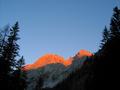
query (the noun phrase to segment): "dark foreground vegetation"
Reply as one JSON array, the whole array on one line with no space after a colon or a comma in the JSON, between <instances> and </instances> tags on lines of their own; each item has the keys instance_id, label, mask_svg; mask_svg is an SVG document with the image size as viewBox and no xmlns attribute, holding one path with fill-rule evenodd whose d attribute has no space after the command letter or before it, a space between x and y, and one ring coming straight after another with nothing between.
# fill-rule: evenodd
<instances>
[{"instance_id":1,"label":"dark foreground vegetation","mask_svg":"<svg viewBox=\"0 0 120 90\"><path fill-rule=\"evenodd\" d=\"M21 69L24 64L24 60L23 55L20 59L19 52L19 45L17 43L18 40L20 39L18 35L19 29L18 23L17 21L13 27L9 27L7 26L2 30L0 30L0 90L25 90L26 86L26 76L25 72Z\"/></svg>"}]
</instances>

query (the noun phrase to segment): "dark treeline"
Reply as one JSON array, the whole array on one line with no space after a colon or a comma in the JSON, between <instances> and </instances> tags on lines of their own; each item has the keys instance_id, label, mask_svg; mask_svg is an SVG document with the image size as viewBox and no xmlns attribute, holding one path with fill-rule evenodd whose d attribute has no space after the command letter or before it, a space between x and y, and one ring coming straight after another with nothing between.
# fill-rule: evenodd
<instances>
[{"instance_id":1,"label":"dark treeline","mask_svg":"<svg viewBox=\"0 0 120 90\"><path fill-rule=\"evenodd\" d=\"M119 71L120 71L119 67L120 53L120 9L117 7L116 6L113 10L113 15L111 19L111 21L109 27L105 27L104 31L103 32L103 39L101 40L100 49L95 53L93 57L87 59L82 68L81 67L79 71L79 69L72 73L71 75L56 86L53 88L47 88L43 90L108 90L112 89L113 90L117 90L119 81Z\"/></svg>"},{"instance_id":2,"label":"dark treeline","mask_svg":"<svg viewBox=\"0 0 120 90\"><path fill-rule=\"evenodd\" d=\"M20 39L18 34L19 30L19 26L17 21L13 27L9 27L7 26L3 29L0 30L0 90L25 90L26 86L26 75L24 71L22 71L22 67L24 64L24 60L23 55L21 58L19 55L19 45L17 43L18 40ZM19 58L21 59L18 59Z\"/></svg>"},{"instance_id":3,"label":"dark treeline","mask_svg":"<svg viewBox=\"0 0 120 90\"><path fill-rule=\"evenodd\" d=\"M92 84L96 86L94 86L95 90L103 90L101 89L107 90L111 89L115 90L119 87L117 85L119 76L118 75L120 70L118 66L120 58L120 9L117 7L116 7L112 10L114 11L113 14L112 19L111 17L110 27L108 28L105 27L104 31L103 32L103 39L101 43L101 44L100 48L101 47L97 53L95 54L94 59L94 64L93 68L94 72L94 79L95 77L94 82L96 83Z\"/></svg>"}]
</instances>

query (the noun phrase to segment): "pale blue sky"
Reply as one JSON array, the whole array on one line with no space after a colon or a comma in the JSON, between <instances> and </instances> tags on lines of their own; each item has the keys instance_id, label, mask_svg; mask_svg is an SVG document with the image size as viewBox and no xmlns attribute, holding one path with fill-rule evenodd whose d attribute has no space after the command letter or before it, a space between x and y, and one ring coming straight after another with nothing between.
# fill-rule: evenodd
<instances>
[{"instance_id":1,"label":"pale blue sky","mask_svg":"<svg viewBox=\"0 0 120 90\"><path fill-rule=\"evenodd\" d=\"M27 63L31 63L33 62L41 56L47 53L53 53L58 54L66 58L70 56L72 56L81 49L85 49L92 52L96 52L98 50L100 43L102 32L104 28L104 26L109 24L111 16L112 16L112 9L117 5L116 0L0 0L0 28L1 28L7 24L12 25L17 21L19 21L20 27L20 34L21 40L19 41L21 50L20 49L20 54L25 56L26 62Z\"/></svg>"}]
</instances>

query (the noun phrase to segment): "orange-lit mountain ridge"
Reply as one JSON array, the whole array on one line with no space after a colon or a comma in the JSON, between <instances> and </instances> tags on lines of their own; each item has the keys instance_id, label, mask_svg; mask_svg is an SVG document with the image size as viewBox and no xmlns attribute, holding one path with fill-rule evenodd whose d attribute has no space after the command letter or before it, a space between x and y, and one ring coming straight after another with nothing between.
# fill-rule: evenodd
<instances>
[{"instance_id":1,"label":"orange-lit mountain ridge","mask_svg":"<svg viewBox=\"0 0 120 90\"><path fill-rule=\"evenodd\" d=\"M51 88L55 86L62 81L67 78L70 74L78 69L80 69L83 65L84 67L84 62L88 59L90 58L86 58L92 56L93 54L88 51L84 50L80 50L79 52L72 57L69 58L65 60L64 58L58 55L54 54L46 54L41 57L36 61L32 64L27 65L26 64L25 69L27 73L27 80L29 84L28 85L27 90L35 90L35 88L40 77L42 77L43 81L43 85L42 88L46 88L47 87Z\"/></svg>"},{"instance_id":2,"label":"orange-lit mountain ridge","mask_svg":"<svg viewBox=\"0 0 120 90\"><path fill-rule=\"evenodd\" d=\"M68 59L66 60L62 57L58 55L54 54L45 54L44 56L40 57L37 61L32 64L29 64L24 67L25 70L37 69L38 68L45 66L49 64L54 64L59 63L65 65L63 66L68 66L72 64L72 59ZM81 58L85 56L88 56L89 57L93 55L91 52L85 50L81 50L73 57L77 58Z\"/></svg>"}]
</instances>

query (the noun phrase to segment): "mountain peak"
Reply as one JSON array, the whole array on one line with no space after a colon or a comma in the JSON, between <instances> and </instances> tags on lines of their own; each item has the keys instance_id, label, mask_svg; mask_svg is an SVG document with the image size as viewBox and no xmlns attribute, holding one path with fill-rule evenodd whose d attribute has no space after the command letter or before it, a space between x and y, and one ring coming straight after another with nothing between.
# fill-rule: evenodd
<instances>
[{"instance_id":1,"label":"mountain peak","mask_svg":"<svg viewBox=\"0 0 120 90\"><path fill-rule=\"evenodd\" d=\"M64 63L64 58L58 55L54 54L46 54L40 58L33 64L37 65L34 67L39 67L44 66L48 64L55 63Z\"/></svg>"},{"instance_id":2,"label":"mountain peak","mask_svg":"<svg viewBox=\"0 0 120 90\"><path fill-rule=\"evenodd\" d=\"M41 57L35 62L33 64L29 64L24 67L25 70L37 69L38 68L45 66L49 64L56 64L57 63L65 65L63 66L68 66L72 64L72 59L75 58L81 58L87 56L89 57L93 55L92 53L86 50L80 50L75 56L70 58L66 60L62 57L58 55L54 54L49 54L51 53L46 54Z\"/></svg>"},{"instance_id":3,"label":"mountain peak","mask_svg":"<svg viewBox=\"0 0 120 90\"><path fill-rule=\"evenodd\" d=\"M29 70L39 68L45 66L49 64L53 64L58 63L64 64L64 58L58 55L54 54L47 53L49 54L46 54L41 57L35 62L32 64L27 65L25 66L25 70Z\"/></svg>"},{"instance_id":4,"label":"mountain peak","mask_svg":"<svg viewBox=\"0 0 120 90\"><path fill-rule=\"evenodd\" d=\"M83 49L79 51L76 55L76 56L82 58L80 57L88 56L89 57L93 55L92 53L86 50Z\"/></svg>"}]
</instances>

